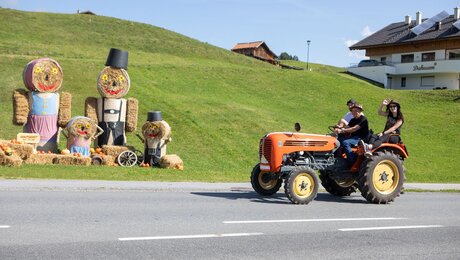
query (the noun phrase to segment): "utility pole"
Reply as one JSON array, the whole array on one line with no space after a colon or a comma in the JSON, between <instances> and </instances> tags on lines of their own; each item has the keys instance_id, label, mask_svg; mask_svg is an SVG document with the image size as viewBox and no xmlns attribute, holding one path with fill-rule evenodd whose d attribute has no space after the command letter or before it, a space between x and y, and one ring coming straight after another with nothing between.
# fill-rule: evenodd
<instances>
[{"instance_id":1,"label":"utility pole","mask_svg":"<svg viewBox=\"0 0 460 260\"><path fill-rule=\"evenodd\" d=\"M312 41L308 40L307 41L307 71L309 71L309 50L310 42Z\"/></svg>"}]
</instances>

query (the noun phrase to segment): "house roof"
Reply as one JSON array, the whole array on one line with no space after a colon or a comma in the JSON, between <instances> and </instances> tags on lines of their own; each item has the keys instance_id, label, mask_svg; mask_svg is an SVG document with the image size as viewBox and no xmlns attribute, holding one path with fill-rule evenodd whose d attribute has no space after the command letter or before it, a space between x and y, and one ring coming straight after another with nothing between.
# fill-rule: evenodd
<instances>
[{"instance_id":1,"label":"house roof","mask_svg":"<svg viewBox=\"0 0 460 260\"><path fill-rule=\"evenodd\" d=\"M264 41L258 41L254 42L242 43L238 43L230 50L233 51L243 49L256 49L262 46L263 47L265 48L267 52L273 56L273 57L278 58L278 56L273 52L272 52Z\"/></svg>"},{"instance_id":2,"label":"house roof","mask_svg":"<svg viewBox=\"0 0 460 260\"><path fill-rule=\"evenodd\" d=\"M460 37L460 30L453 26L453 23L456 22L453 15L450 16L441 21L440 29L438 30L436 24L421 34L417 35L410 30L415 26L415 21L413 21L409 24L402 22L393 23L387 26L366 38L349 47L350 50L360 50L372 47L388 46L405 44L413 42L430 41L436 40L456 38ZM426 20L425 18L422 22Z\"/></svg>"},{"instance_id":3,"label":"house roof","mask_svg":"<svg viewBox=\"0 0 460 260\"><path fill-rule=\"evenodd\" d=\"M262 41L255 41L257 42L241 43L237 43L231 50L243 49L252 48L257 48L263 44L265 43Z\"/></svg>"}]
</instances>

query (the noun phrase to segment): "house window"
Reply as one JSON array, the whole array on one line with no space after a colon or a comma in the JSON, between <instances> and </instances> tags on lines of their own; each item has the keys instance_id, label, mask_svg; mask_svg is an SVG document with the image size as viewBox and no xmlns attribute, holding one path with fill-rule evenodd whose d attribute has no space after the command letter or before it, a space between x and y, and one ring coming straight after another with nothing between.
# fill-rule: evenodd
<instances>
[{"instance_id":1,"label":"house window","mask_svg":"<svg viewBox=\"0 0 460 260\"><path fill-rule=\"evenodd\" d=\"M431 52L429 53L422 53L422 62L425 61L434 61L435 59L435 52Z\"/></svg>"},{"instance_id":2,"label":"house window","mask_svg":"<svg viewBox=\"0 0 460 260\"><path fill-rule=\"evenodd\" d=\"M448 57L449 60L460 60L460 52L455 51L457 52L455 52L451 51L453 52L449 52Z\"/></svg>"},{"instance_id":3,"label":"house window","mask_svg":"<svg viewBox=\"0 0 460 260\"><path fill-rule=\"evenodd\" d=\"M401 55L401 63L409 63L414 62L414 54L410 54L406 55Z\"/></svg>"},{"instance_id":4,"label":"house window","mask_svg":"<svg viewBox=\"0 0 460 260\"><path fill-rule=\"evenodd\" d=\"M406 87L406 77L402 77L401 80L401 87Z\"/></svg>"},{"instance_id":5,"label":"house window","mask_svg":"<svg viewBox=\"0 0 460 260\"><path fill-rule=\"evenodd\" d=\"M384 57L381 57L380 60L383 65L386 65L386 59L388 58Z\"/></svg>"},{"instance_id":6,"label":"house window","mask_svg":"<svg viewBox=\"0 0 460 260\"><path fill-rule=\"evenodd\" d=\"M424 87L433 87L434 85L434 76L422 76L421 79L421 86Z\"/></svg>"}]
</instances>

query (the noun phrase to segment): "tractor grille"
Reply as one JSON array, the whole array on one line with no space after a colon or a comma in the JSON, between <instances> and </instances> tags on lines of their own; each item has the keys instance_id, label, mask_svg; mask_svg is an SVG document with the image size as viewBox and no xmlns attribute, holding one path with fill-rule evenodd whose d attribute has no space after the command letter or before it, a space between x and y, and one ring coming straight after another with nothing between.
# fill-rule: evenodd
<instances>
[{"instance_id":1,"label":"tractor grille","mask_svg":"<svg viewBox=\"0 0 460 260\"><path fill-rule=\"evenodd\" d=\"M319 147L326 146L328 142L327 141L313 140L287 140L284 144L284 146L296 146L315 147Z\"/></svg>"},{"instance_id":2,"label":"tractor grille","mask_svg":"<svg viewBox=\"0 0 460 260\"><path fill-rule=\"evenodd\" d=\"M262 146L264 158L265 157L269 162L271 157L272 144L272 140L270 139L265 139Z\"/></svg>"}]
</instances>

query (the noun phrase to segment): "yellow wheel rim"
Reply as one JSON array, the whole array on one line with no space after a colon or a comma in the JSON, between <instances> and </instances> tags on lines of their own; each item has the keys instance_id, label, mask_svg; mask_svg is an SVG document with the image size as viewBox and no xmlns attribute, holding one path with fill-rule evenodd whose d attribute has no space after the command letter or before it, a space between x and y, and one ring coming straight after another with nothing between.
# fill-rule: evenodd
<instances>
[{"instance_id":1,"label":"yellow wheel rim","mask_svg":"<svg viewBox=\"0 0 460 260\"><path fill-rule=\"evenodd\" d=\"M270 173L266 172L261 172L258 177L258 181L260 185L263 189L268 190L273 189L276 185L278 180L276 179L270 179L268 175Z\"/></svg>"},{"instance_id":2,"label":"yellow wheel rim","mask_svg":"<svg viewBox=\"0 0 460 260\"><path fill-rule=\"evenodd\" d=\"M315 184L314 180L312 176L306 173L301 173L296 178L295 177L293 190L296 195L300 197L306 197L310 196L313 192L315 185Z\"/></svg>"},{"instance_id":3,"label":"yellow wheel rim","mask_svg":"<svg viewBox=\"0 0 460 260\"><path fill-rule=\"evenodd\" d=\"M373 181L374 187L379 193L384 194L389 194L393 192L397 187L399 183L400 174L397 165L393 162L389 160L380 161L373 171Z\"/></svg>"}]
</instances>

